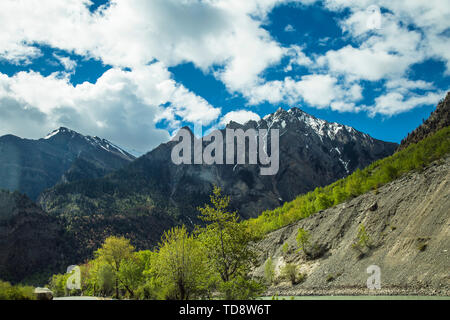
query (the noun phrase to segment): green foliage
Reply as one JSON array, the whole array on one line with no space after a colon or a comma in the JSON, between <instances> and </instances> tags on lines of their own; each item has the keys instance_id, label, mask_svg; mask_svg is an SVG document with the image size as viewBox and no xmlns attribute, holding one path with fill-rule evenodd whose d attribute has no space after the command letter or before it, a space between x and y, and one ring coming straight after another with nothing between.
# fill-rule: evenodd
<instances>
[{"instance_id":1,"label":"green foliage","mask_svg":"<svg viewBox=\"0 0 450 320\"><path fill-rule=\"evenodd\" d=\"M287 255L287 254L289 250L289 245L286 241L283 245L282 249L283 255Z\"/></svg>"},{"instance_id":2,"label":"green foliage","mask_svg":"<svg viewBox=\"0 0 450 320\"><path fill-rule=\"evenodd\" d=\"M34 300L36 299L34 293L34 288L30 286L16 285L12 286L9 282L5 282L0 280L0 300Z\"/></svg>"},{"instance_id":3,"label":"green foliage","mask_svg":"<svg viewBox=\"0 0 450 320\"><path fill-rule=\"evenodd\" d=\"M158 254L155 264L156 275L165 295L163 298L168 299L185 300L199 298L207 290L210 274L205 262L204 257L206 253L202 247L200 242L187 232L184 226L180 228L174 228L164 233Z\"/></svg>"},{"instance_id":4,"label":"green foliage","mask_svg":"<svg viewBox=\"0 0 450 320\"><path fill-rule=\"evenodd\" d=\"M274 282L275 276L275 265L271 256L266 261L265 263L264 270L265 279L267 284L270 285Z\"/></svg>"},{"instance_id":5,"label":"green foliage","mask_svg":"<svg viewBox=\"0 0 450 320\"><path fill-rule=\"evenodd\" d=\"M264 291L265 287L258 281L252 279L247 275L239 274L230 280L226 282L219 282L218 286L218 290L222 293L222 298L228 299L239 300L245 300L254 299L261 295Z\"/></svg>"},{"instance_id":6,"label":"green foliage","mask_svg":"<svg viewBox=\"0 0 450 320\"><path fill-rule=\"evenodd\" d=\"M291 282L292 285L294 285L298 283L298 274L297 265L292 263L287 263L281 268L280 273L281 278L282 278Z\"/></svg>"},{"instance_id":7,"label":"green foliage","mask_svg":"<svg viewBox=\"0 0 450 320\"><path fill-rule=\"evenodd\" d=\"M107 238L101 248L100 248L95 252L95 256L99 261L100 264L104 264L109 266L114 274L115 288L115 294L116 298L119 298L119 281L121 286L125 288L132 297L134 293L126 280L125 276L126 272L123 265L127 264L130 259L133 259L134 247L129 243L131 242L123 237L116 237L112 236Z\"/></svg>"},{"instance_id":8,"label":"green foliage","mask_svg":"<svg viewBox=\"0 0 450 320\"><path fill-rule=\"evenodd\" d=\"M392 181L405 174L414 170L421 171L433 161L440 159L449 153L450 149L450 127L446 127L417 143L413 144L389 157L377 161L362 170L357 170L352 174L323 188L317 188L313 191L299 196L291 202L287 202L281 207L271 210L264 211L259 217L246 221L245 224L248 228L249 232L261 237L265 234L283 227L294 222L307 217L319 211L344 202L352 198L372 190L378 193L378 188L387 183Z\"/></svg>"},{"instance_id":9,"label":"green foliage","mask_svg":"<svg viewBox=\"0 0 450 320\"><path fill-rule=\"evenodd\" d=\"M66 284L70 274L56 274L58 275L53 275L50 281L49 288L53 293L54 296L57 297L67 296L68 294L68 290Z\"/></svg>"},{"instance_id":10,"label":"green foliage","mask_svg":"<svg viewBox=\"0 0 450 320\"><path fill-rule=\"evenodd\" d=\"M242 296L242 292L236 297L235 285L239 283L243 288L247 288L250 295L253 291L249 289L256 288L252 283L242 284L247 280L247 275L251 268L254 264L256 255L251 242L254 238L248 231L245 225L239 222L236 212L229 212L228 209L230 198L221 194L221 189L215 186L212 194L210 198L212 206L208 204L199 210L202 216L198 217L207 223L205 227L197 229L198 237L204 248L210 269L219 276L219 282L218 287L222 294L227 299L235 299Z\"/></svg>"},{"instance_id":11,"label":"green foliage","mask_svg":"<svg viewBox=\"0 0 450 320\"><path fill-rule=\"evenodd\" d=\"M102 296L112 296L114 292L115 281L116 277L114 271L110 265L106 264L101 264L99 268L98 272L96 276L96 282L98 286L97 288Z\"/></svg>"},{"instance_id":12,"label":"green foliage","mask_svg":"<svg viewBox=\"0 0 450 320\"><path fill-rule=\"evenodd\" d=\"M230 198L221 194L221 190L216 187L211 197L211 205L200 208L201 218L208 224L203 227L196 227L195 233L189 234L185 227L174 228L164 233L156 251L145 250L136 252L129 240L112 236L107 238L99 249L94 252L94 259L81 266L81 290L83 295L102 296L109 296L113 295L117 298L148 299L201 299L210 298L214 295L228 299L251 299L261 294L265 287L260 282L249 278L249 272L254 265L255 253L251 242L255 239L243 223L239 223L237 213L227 211ZM58 296L70 295L66 288L66 284L69 274L52 276L50 286Z\"/></svg>"},{"instance_id":13,"label":"green foliage","mask_svg":"<svg viewBox=\"0 0 450 320\"><path fill-rule=\"evenodd\" d=\"M361 251L367 248L370 249L372 245L372 242L369 236L366 231L364 224L360 224L358 231L357 237L356 241L352 244L352 247L357 250Z\"/></svg>"},{"instance_id":14,"label":"green foliage","mask_svg":"<svg viewBox=\"0 0 450 320\"><path fill-rule=\"evenodd\" d=\"M304 228L299 228L297 234L296 240L300 250L303 250L305 254L307 251L307 247L309 246L310 242L310 236L308 231L303 229Z\"/></svg>"}]
</instances>

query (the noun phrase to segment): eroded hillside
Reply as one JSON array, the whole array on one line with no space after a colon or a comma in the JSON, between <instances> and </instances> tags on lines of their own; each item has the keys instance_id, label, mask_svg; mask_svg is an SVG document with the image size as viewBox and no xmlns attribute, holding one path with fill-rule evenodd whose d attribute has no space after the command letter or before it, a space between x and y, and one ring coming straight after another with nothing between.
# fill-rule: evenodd
<instances>
[{"instance_id":1,"label":"eroded hillside","mask_svg":"<svg viewBox=\"0 0 450 320\"><path fill-rule=\"evenodd\" d=\"M306 277L303 282L295 285L283 280L276 281L268 290L267 295L344 294L426 294L450 295L450 156L443 160L435 162L422 172L413 172L372 192L367 193L352 200L321 212L269 234L258 244L260 265L254 274L263 277L265 262L271 256L277 276L285 263L294 263ZM366 283L369 276L366 269L371 265L378 265L381 270L381 289L377 291L367 289ZM309 257L299 249L296 239L299 227L308 230L310 237L308 247ZM372 245L358 249L354 248L362 224Z\"/></svg>"}]
</instances>

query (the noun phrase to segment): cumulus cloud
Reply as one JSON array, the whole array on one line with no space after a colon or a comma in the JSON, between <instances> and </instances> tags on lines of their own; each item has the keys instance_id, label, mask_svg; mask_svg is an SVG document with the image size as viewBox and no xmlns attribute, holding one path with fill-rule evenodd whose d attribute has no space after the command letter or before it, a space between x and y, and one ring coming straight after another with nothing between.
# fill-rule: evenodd
<instances>
[{"instance_id":1,"label":"cumulus cloud","mask_svg":"<svg viewBox=\"0 0 450 320\"><path fill-rule=\"evenodd\" d=\"M27 64L42 53L33 44L42 44L89 58L94 58L113 67L94 84L84 84L74 87L69 82L69 74L76 69L76 62L63 55L53 55L64 67L66 71L44 77L32 72L19 73L12 77L3 76L3 96L12 99L29 109L33 108L46 115L47 123L42 129L70 119L74 123L78 116L83 114L96 132L119 125L110 115L120 116L128 121L146 121L155 133L155 121L166 120L173 129L182 121L210 123L219 119L221 111L173 80L167 68L189 61L205 72L215 72L218 79L222 80L230 91L239 91L243 88L253 86L261 81L259 76L267 67L280 61L286 51L260 26L270 10L283 0L219 0L215 1L135 0L112 0L109 6L103 7L93 14L88 10L90 0L70 0L63 2L48 0L26 2L6 0L0 3L0 18L2 25L0 32L0 57L12 63ZM128 115L140 115L145 105L151 111L148 119L131 119ZM127 116L114 108L114 103L119 104L119 98L124 99L122 109L127 111ZM133 70L129 74L121 72L122 67ZM133 125L119 123L124 127L133 130ZM135 141L137 148L142 148L141 142ZM213 70L213 66L223 66L217 70ZM133 135L139 135L137 126ZM159 62L148 67L155 60ZM120 132L123 127L115 127ZM62 110L68 114L63 116Z\"/></svg>"},{"instance_id":2,"label":"cumulus cloud","mask_svg":"<svg viewBox=\"0 0 450 320\"><path fill-rule=\"evenodd\" d=\"M410 93L411 94L406 95L398 91L393 91L380 96L375 99L375 104L368 108L369 111L372 116L378 113L379 114L390 116L404 112L408 111L417 107L427 105L436 105L443 96L445 92L428 92L428 93L419 95Z\"/></svg>"},{"instance_id":3,"label":"cumulus cloud","mask_svg":"<svg viewBox=\"0 0 450 320\"><path fill-rule=\"evenodd\" d=\"M57 126L65 125L84 133L107 137L117 143L139 150L147 151L169 138L167 131L156 129L154 124L162 118L177 121L176 118L181 118L191 122L202 122L208 124L220 116L220 109L212 107L202 98L195 95L171 79L170 74L161 62L127 72L117 68L109 69L93 84L88 82L75 86L70 83L67 74L55 73L46 77L34 72L21 72L11 77L0 75L0 99L15 107L17 117L16 122L20 123L19 115L29 109L40 117L36 117L36 123L42 123L28 128L28 133L22 132L23 136L43 136ZM10 130L8 117L1 117L0 134L15 132ZM166 108L162 108L166 104L170 105Z\"/></svg>"},{"instance_id":4,"label":"cumulus cloud","mask_svg":"<svg viewBox=\"0 0 450 320\"><path fill-rule=\"evenodd\" d=\"M258 121L260 120L260 116L257 114L251 111L245 110L238 110L236 111L232 111L226 114L221 118L220 125L224 126L233 121L241 124L245 124L246 122L251 120Z\"/></svg>"},{"instance_id":5,"label":"cumulus cloud","mask_svg":"<svg viewBox=\"0 0 450 320\"><path fill-rule=\"evenodd\" d=\"M323 108L332 107L333 110L342 111L357 111L360 109L354 108L355 104L350 102L362 99L362 87L356 83L351 83L341 82L336 78L327 74L313 74L303 76L298 80L287 77L282 81L270 81L260 86L253 88L248 92L246 92L250 103L257 104L264 102L268 102L274 104L287 101L290 104L294 104L300 101L303 101L317 108Z\"/></svg>"},{"instance_id":6,"label":"cumulus cloud","mask_svg":"<svg viewBox=\"0 0 450 320\"><path fill-rule=\"evenodd\" d=\"M305 54L303 44L284 46L275 40L263 25L267 23L268 15L275 6L292 2L310 5L316 0L111 0L109 5L93 13L89 11L90 0L69 0L65 1L43 0L25 1L3 0L0 4L0 44L0 59L24 66L43 54L34 44L41 44L88 58L94 58L112 67L93 84L87 83L73 86L68 76L78 68L75 62L62 53L54 56L66 70L46 77L34 72L22 72L10 77L0 74L0 97L3 107L10 106L9 121L15 116L23 118L28 129L17 129L13 131L6 117L2 117L0 132L24 132L24 136L43 135L57 125L66 123L83 132L100 135L139 149L147 149L168 137L167 131L156 129L156 123L164 119L171 129L183 122L210 124L232 117L236 119L250 119L257 115L247 110L239 110L221 117L221 106L212 106L204 99L173 80L168 68L189 61L206 73L212 74L223 83L230 93L241 93L251 106L262 102L291 104L301 101L318 108L329 108L343 112L354 112L363 109L373 113L391 115L428 103L434 103L440 92L430 83L409 80L407 76L411 66L431 58L444 61L450 74L450 51L447 46L450 15L450 8L445 0L384 0L374 1L324 0L325 7L334 11L347 10L351 13L338 23L352 44L326 52L320 56ZM358 104L362 97L361 81L377 81L384 80L383 91L372 106L363 108ZM284 58L289 59L283 70L289 72L299 65L309 72L297 78L288 77L267 81L263 73L270 67L279 67ZM388 9L381 15L380 28L370 28L367 23L371 13L366 9L373 4ZM417 95L417 90L426 90L423 98ZM32 124L43 121L42 126ZM287 25L286 31L294 30Z\"/></svg>"},{"instance_id":7,"label":"cumulus cloud","mask_svg":"<svg viewBox=\"0 0 450 320\"><path fill-rule=\"evenodd\" d=\"M63 66L66 71L70 72L74 71L77 65L76 61L73 60L68 57L61 56L55 53L54 52L53 57L57 59L62 66Z\"/></svg>"}]
</instances>

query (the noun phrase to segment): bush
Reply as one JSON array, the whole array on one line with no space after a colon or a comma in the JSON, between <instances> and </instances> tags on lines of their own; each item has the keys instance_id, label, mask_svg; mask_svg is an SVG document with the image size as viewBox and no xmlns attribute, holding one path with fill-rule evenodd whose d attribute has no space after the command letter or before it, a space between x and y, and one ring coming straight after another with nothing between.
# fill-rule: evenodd
<instances>
[{"instance_id":1,"label":"bush","mask_svg":"<svg viewBox=\"0 0 450 320\"><path fill-rule=\"evenodd\" d=\"M223 282L219 283L219 290L222 294L221 298L229 300L246 300L255 299L263 293L265 289L264 285L260 282L249 278L245 276L240 275L228 282Z\"/></svg>"},{"instance_id":2,"label":"bush","mask_svg":"<svg viewBox=\"0 0 450 320\"><path fill-rule=\"evenodd\" d=\"M298 273L297 269L297 265L296 265L292 263L288 263L282 267L281 272L281 277L286 280L290 281L292 285L298 284L297 283L297 273Z\"/></svg>"},{"instance_id":3,"label":"bush","mask_svg":"<svg viewBox=\"0 0 450 320\"><path fill-rule=\"evenodd\" d=\"M15 286L12 285L8 282L6 282L0 281L0 300L35 300L36 298L34 294L34 288L30 286L15 285Z\"/></svg>"},{"instance_id":4,"label":"bush","mask_svg":"<svg viewBox=\"0 0 450 320\"><path fill-rule=\"evenodd\" d=\"M271 257L269 257L266 262L265 265L264 271L266 283L269 285L270 285L274 282L275 276L275 266Z\"/></svg>"},{"instance_id":5,"label":"bush","mask_svg":"<svg viewBox=\"0 0 450 320\"><path fill-rule=\"evenodd\" d=\"M309 246L310 240L310 236L308 231L303 229L304 228L299 228L297 234L296 240L300 250L304 250L303 251L306 255L307 251L307 247Z\"/></svg>"},{"instance_id":6,"label":"bush","mask_svg":"<svg viewBox=\"0 0 450 320\"><path fill-rule=\"evenodd\" d=\"M365 249L370 249L372 246L372 242L369 236L366 231L364 224L360 224L358 231L357 237L356 241L352 244L352 248L353 248L363 254Z\"/></svg>"}]
</instances>

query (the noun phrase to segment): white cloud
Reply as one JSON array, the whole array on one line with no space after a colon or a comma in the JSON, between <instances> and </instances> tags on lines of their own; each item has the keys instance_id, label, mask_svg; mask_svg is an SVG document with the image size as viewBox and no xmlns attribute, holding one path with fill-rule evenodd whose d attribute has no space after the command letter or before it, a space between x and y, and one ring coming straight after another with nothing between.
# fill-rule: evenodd
<instances>
[{"instance_id":1,"label":"white cloud","mask_svg":"<svg viewBox=\"0 0 450 320\"><path fill-rule=\"evenodd\" d=\"M359 79L375 81L388 77L403 75L409 63L397 55L391 54L385 51L376 51L370 48L355 48L350 45L336 51L332 50L328 51L324 57L320 57L318 61L320 65L326 63L330 71L344 75L352 79Z\"/></svg>"},{"instance_id":2,"label":"white cloud","mask_svg":"<svg viewBox=\"0 0 450 320\"><path fill-rule=\"evenodd\" d=\"M294 32L295 30L295 28L290 24L288 24L284 29L285 32Z\"/></svg>"},{"instance_id":3,"label":"white cloud","mask_svg":"<svg viewBox=\"0 0 450 320\"><path fill-rule=\"evenodd\" d=\"M238 110L236 111L232 111L226 114L221 118L220 125L226 125L232 121L242 124L244 124L248 121L252 120L257 121L261 120L260 119L259 115L253 112L246 110Z\"/></svg>"},{"instance_id":4,"label":"white cloud","mask_svg":"<svg viewBox=\"0 0 450 320\"><path fill-rule=\"evenodd\" d=\"M380 114L390 116L411 110L417 107L427 105L436 105L443 96L445 92L428 92L428 93L419 95L415 94L411 94L405 95L397 91L393 91L380 96L375 99L375 104L368 108L371 115Z\"/></svg>"},{"instance_id":5,"label":"white cloud","mask_svg":"<svg viewBox=\"0 0 450 320\"><path fill-rule=\"evenodd\" d=\"M249 91L244 93L249 98L249 103L255 105L264 102L275 104L282 102L286 102L292 105L300 101L303 101L317 108L325 108L330 107L335 110L342 111L359 111L359 108L355 107L354 102L359 101L362 97L362 87L356 83L347 83L339 82L337 78L329 75L317 74L303 76L300 80L295 80L287 76L282 82L277 80L267 82L262 85L253 88Z\"/></svg>"},{"instance_id":6,"label":"white cloud","mask_svg":"<svg viewBox=\"0 0 450 320\"><path fill-rule=\"evenodd\" d=\"M281 102L293 104L302 100L314 107L345 111L358 111L362 95L361 80L375 81L387 79L385 89L394 91L390 94L381 95L369 112L391 114L434 100L437 90L430 84L408 80L407 75L411 66L430 58L443 59L450 73L450 53L447 36L442 33L450 28L450 7L445 0L381 0L377 1L326 0L325 5L331 10L350 9L351 14L339 24L353 44L337 50L331 50L319 57L305 55L303 44L286 47L277 42L262 25L266 23L270 11L277 5L295 0L112 0L111 5L93 14L88 10L89 0L69 0L65 1L43 0L24 1L4 0L0 2L0 44L0 58L16 64L27 64L43 53L32 44L43 44L85 57L92 57L112 66L95 84L87 83L74 87L69 82L68 74L76 69L76 63L63 55L55 56L65 68L66 72L53 74L47 77L31 72L18 74L13 77L0 76L0 96L20 114L28 110L50 125L86 115L86 128L101 133L124 130L124 136L128 134L140 145L137 132L143 128L158 135L154 125L157 120L167 120L172 128L182 121L213 123L220 117L220 110L174 81L167 68L189 61L206 73L213 73L231 93L242 93L252 105L265 101L275 104ZM263 77L264 70L278 65L286 56L290 59L284 71L291 71L296 66L307 67L310 73L301 77L267 81ZM383 13L380 29L368 28L369 13L366 9L373 4L388 8L388 13ZM416 88L429 91L422 100L415 96ZM316 0L297 0L306 6ZM401 103L399 108L388 107L395 102ZM318 44L327 43L329 39L323 38ZM120 71L125 67L131 68L131 72ZM132 122L141 123L133 129ZM410 29L411 24L421 30ZM160 62L149 65L155 59Z\"/></svg>"},{"instance_id":7,"label":"white cloud","mask_svg":"<svg viewBox=\"0 0 450 320\"><path fill-rule=\"evenodd\" d=\"M60 56L55 53L54 52L53 57L56 58L65 69L65 70L70 72L74 71L77 65L76 61L73 60L68 57Z\"/></svg>"},{"instance_id":8,"label":"white cloud","mask_svg":"<svg viewBox=\"0 0 450 320\"><path fill-rule=\"evenodd\" d=\"M448 39L442 33L450 28L450 7L447 0L432 0L428 1L416 0L400 0L394 1L388 0L368 1L327 0L326 5L332 10L350 9L352 13L349 18L341 22L342 28L361 42L361 49L371 48L373 52L385 55L393 52L400 57L402 66L397 70L406 69L414 63L420 62L428 58L442 59L447 65L447 73L450 69L450 54L448 48ZM385 8L390 11L382 15L380 28L375 30L367 27L371 12L367 9L372 5ZM416 29L407 28L413 25Z\"/></svg>"},{"instance_id":9,"label":"white cloud","mask_svg":"<svg viewBox=\"0 0 450 320\"><path fill-rule=\"evenodd\" d=\"M418 80L414 81L403 78L399 78L397 79L389 80L385 85L387 89L405 90L407 91L417 89L427 90L431 90L434 89L434 85L432 83L421 80Z\"/></svg>"},{"instance_id":10,"label":"white cloud","mask_svg":"<svg viewBox=\"0 0 450 320\"><path fill-rule=\"evenodd\" d=\"M147 151L169 138L167 131L155 129L155 123L163 118L175 125L178 117L191 122L211 123L219 117L220 109L212 107L202 98L195 95L171 79L170 74L161 62L154 64L128 72L115 68L108 70L94 84L87 82L74 87L69 82L68 75L63 73L55 73L46 77L34 72L21 72L11 77L0 74L0 100L9 101L7 105L15 105L20 112L15 113L18 117L15 122L20 123L20 115L28 109L40 115L38 121L45 121L39 126L33 126L24 134L23 130L12 130L7 123L13 120L1 117L0 134L12 133L21 134L26 137L41 137L56 127L62 125L69 126L84 133L105 137L119 144L140 150ZM170 107L164 108L160 106L167 103Z\"/></svg>"},{"instance_id":11,"label":"white cloud","mask_svg":"<svg viewBox=\"0 0 450 320\"><path fill-rule=\"evenodd\" d=\"M6 60L11 63L15 65L26 65L31 64L32 60L42 56L42 51L34 47L23 44L15 44L13 43L0 49L0 60Z\"/></svg>"}]
</instances>

